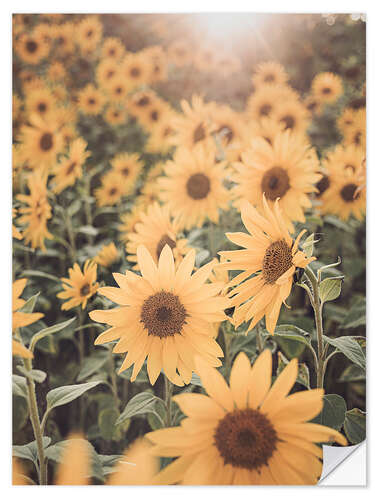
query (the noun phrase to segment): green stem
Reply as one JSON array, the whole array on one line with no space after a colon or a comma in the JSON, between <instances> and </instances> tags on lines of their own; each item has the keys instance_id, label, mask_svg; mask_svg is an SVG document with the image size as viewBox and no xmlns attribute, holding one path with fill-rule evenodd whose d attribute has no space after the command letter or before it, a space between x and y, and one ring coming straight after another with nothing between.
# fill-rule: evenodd
<instances>
[{"instance_id":1,"label":"green stem","mask_svg":"<svg viewBox=\"0 0 375 500\"><path fill-rule=\"evenodd\" d=\"M225 355L224 359L225 373L227 380L229 376L231 369L231 365L230 346L232 338L231 334L227 333L223 328L224 343L225 349L224 355Z\"/></svg>"},{"instance_id":2,"label":"green stem","mask_svg":"<svg viewBox=\"0 0 375 500\"><path fill-rule=\"evenodd\" d=\"M84 176L84 190L85 192L84 207L86 218L87 225L92 226L93 224L93 219L91 211L91 205L89 199L91 187L91 176L87 174L85 175ZM89 244L93 246L94 240L94 239L92 235L88 235L87 238Z\"/></svg>"},{"instance_id":3,"label":"green stem","mask_svg":"<svg viewBox=\"0 0 375 500\"><path fill-rule=\"evenodd\" d=\"M323 333L322 306L320 299L319 292L319 282L313 271L307 266L305 269L305 273L311 285L312 291L312 300L310 296L310 298L314 313L316 327L318 348L317 362L317 388L323 388L324 378L324 363L325 359Z\"/></svg>"},{"instance_id":4,"label":"green stem","mask_svg":"<svg viewBox=\"0 0 375 500\"><path fill-rule=\"evenodd\" d=\"M173 385L169 380L165 374L164 375L164 380L165 384L164 389L164 399L166 406L167 410L166 421L166 427L170 427L171 426L172 418L171 411L172 403Z\"/></svg>"},{"instance_id":5,"label":"green stem","mask_svg":"<svg viewBox=\"0 0 375 500\"><path fill-rule=\"evenodd\" d=\"M41 485L47 485L47 465L44 453L43 440L43 435L38 412L35 389L35 385L32 379L26 376L27 387L28 393L28 402L30 414L30 418L32 425L34 434L36 441L38 454L39 468L39 481ZM24 366L27 371L31 371L32 367L31 359L23 359Z\"/></svg>"},{"instance_id":6,"label":"green stem","mask_svg":"<svg viewBox=\"0 0 375 500\"><path fill-rule=\"evenodd\" d=\"M109 364L110 368L111 386L114 398L116 408L120 411L120 403L118 395L117 377L116 375L114 359L114 358L110 349L109 352Z\"/></svg>"},{"instance_id":7,"label":"green stem","mask_svg":"<svg viewBox=\"0 0 375 500\"><path fill-rule=\"evenodd\" d=\"M65 217L65 223L68 236L70 245L71 255L73 262L76 262L77 258L76 257L77 252L75 242L75 238L73 229L71 219L67 214Z\"/></svg>"},{"instance_id":8,"label":"green stem","mask_svg":"<svg viewBox=\"0 0 375 500\"><path fill-rule=\"evenodd\" d=\"M260 354L264 349L264 344L259 324L256 324L256 338L257 346L259 353Z\"/></svg>"}]
</instances>

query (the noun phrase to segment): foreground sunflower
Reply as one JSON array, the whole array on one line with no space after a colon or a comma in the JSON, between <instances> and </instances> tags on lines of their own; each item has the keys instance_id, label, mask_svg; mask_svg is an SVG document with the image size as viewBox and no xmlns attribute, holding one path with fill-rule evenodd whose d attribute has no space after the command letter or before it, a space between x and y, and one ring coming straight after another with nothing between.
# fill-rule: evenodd
<instances>
[{"instance_id":1,"label":"foreground sunflower","mask_svg":"<svg viewBox=\"0 0 375 500\"><path fill-rule=\"evenodd\" d=\"M69 278L62 278L63 286L64 290L56 295L58 298L65 299L71 299L61 305L61 310L68 310L74 307L81 305L82 309L86 307L88 299L95 294L98 289L99 285L96 281L97 277L97 264L90 261L86 261L83 268L83 273L76 262L68 271L69 273Z\"/></svg>"},{"instance_id":2,"label":"foreground sunflower","mask_svg":"<svg viewBox=\"0 0 375 500\"><path fill-rule=\"evenodd\" d=\"M252 367L245 353L238 354L232 368L229 387L219 372L197 360L197 372L208 395L181 393L173 398L186 416L178 427L157 430L145 435L155 445L152 451L158 457L179 457L160 472L155 479L156 484L210 485L314 485L319 480L322 469L322 449L316 443L335 441L343 446L347 444L345 437L332 428L308 422L323 409L323 389L316 389L303 391L288 395L295 383L298 372L298 361L294 358L271 385L272 375L272 358L270 350L264 350Z\"/></svg>"},{"instance_id":3,"label":"foreground sunflower","mask_svg":"<svg viewBox=\"0 0 375 500\"><path fill-rule=\"evenodd\" d=\"M262 199L264 194L269 203L274 203L279 198L281 207L289 229L292 229L292 221L305 222L304 210L312 206L308 194L316 191L314 184L319 181L321 176L318 172L318 161L314 151L303 137L292 134L287 130L276 135L272 146L262 138L256 138L252 141L251 146L242 156L242 162L233 164L236 172L233 176L233 181L239 184L232 189L233 195L238 199L233 203L238 207L242 200L246 200L262 210L263 206Z\"/></svg>"},{"instance_id":4,"label":"foreground sunflower","mask_svg":"<svg viewBox=\"0 0 375 500\"><path fill-rule=\"evenodd\" d=\"M147 356L147 371L152 386L163 368L165 374L172 383L181 386L190 382L195 365L195 356L212 366L221 366L218 356L223 356L222 350L213 338L215 333L211 323L225 320L224 310L229 304L228 298L216 296L221 290L223 284L205 284L214 264L208 263L192 275L195 261L195 251L191 250L176 269L172 251L168 245L164 246L157 265L144 245L140 245L136 253L142 277L128 270L125 275L114 272L113 276L120 288L112 287L99 288L99 293L119 304L120 307L108 310L95 310L88 314L93 321L110 324L111 328L99 335L94 344L98 345L120 339L112 352L117 353L128 353L118 372L122 372L134 364L131 381L135 380Z\"/></svg>"},{"instance_id":5,"label":"foreground sunflower","mask_svg":"<svg viewBox=\"0 0 375 500\"><path fill-rule=\"evenodd\" d=\"M216 163L216 148L199 144L191 150L181 147L176 152L173 161L169 161L165 167L166 177L159 178L159 184L162 191L160 195L161 200L169 204L171 211L184 228L189 229L194 226L200 227L207 218L217 224L219 217L219 209L227 210L228 206L229 194L223 184L226 175L225 162Z\"/></svg>"},{"instance_id":6,"label":"foreground sunflower","mask_svg":"<svg viewBox=\"0 0 375 500\"><path fill-rule=\"evenodd\" d=\"M297 268L305 268L315 257L307 258L305 254L298 249L298 244L305 231L301 232L294 242L291 238L280 209L278 200L271 209L263 196L263 217L249 202L243 202L241 206L241 216L243 223L250 234L242 233L225 233L229 240L238 245L242 246L244 250L226 251L219 252L222 257L229 261L219 265L225 270L241 270L239 274L228 283L228 287L236 287L228 294L231 299L231 306L235 306L233 320L236 327L246 321L251 321L248 328L250 330L265 316L267 330L273 334L282 304L289 296L293 282L293 276Z\"/></svg>"},{"instance_id":7,"label":"foreground sunflower","mask_svg":"<svg viewBox=\"0 0 375 500\"><path fill-rule=\"evenodd\" d=\"M167 243L172 250L176 263L179 263L183 256L189 249L186 239L178 238L177 235L179 231L178 224L172 218L168 206L161 206L157 202L148 207L147 212L140 213L140 222L135 225L134 232L128 234L128 243L126 247L128 261L137 263L137 259L136 252L139 245L143 244L148 250L157 264L162 250Z\"/></svg>"}]
</instances>

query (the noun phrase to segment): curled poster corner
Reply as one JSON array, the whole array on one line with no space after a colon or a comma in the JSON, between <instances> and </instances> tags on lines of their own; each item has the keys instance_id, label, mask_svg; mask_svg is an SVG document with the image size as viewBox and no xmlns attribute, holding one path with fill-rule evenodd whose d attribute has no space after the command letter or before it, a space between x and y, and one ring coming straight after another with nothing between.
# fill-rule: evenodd
<instances>
[{"instance_id":1,"label":"curled poster corner","mask_svg":"<svg viewBox=\"0 0 375 500\"><path fill-rule=\"evenodd\" d=\"M362 486L366 486L366 441L356 445L343 447L336 447L323 445L323 468L321 477L318 484L320 486L341 486L345 485Z\"/></svg>"}]
</instances>

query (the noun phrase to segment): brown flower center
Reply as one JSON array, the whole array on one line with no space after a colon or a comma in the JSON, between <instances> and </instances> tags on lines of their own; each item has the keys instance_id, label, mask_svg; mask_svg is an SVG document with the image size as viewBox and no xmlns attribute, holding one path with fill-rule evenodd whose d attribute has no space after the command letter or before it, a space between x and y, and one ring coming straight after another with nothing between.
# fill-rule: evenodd
<instances>
[{"instance_id":1,"label":"brown flower center","mask_svg":"<svg viewBox=\"0 0 375 500\"><path fill-rule=\"evenodd\" d=\"M124 176L127 177L129 175L130 171L128 167L123 167L121 171Z\"/></svg>"},{"instance_id":2,"label":"brown flower center","mask_svg":"<svg viewBox=\"0 0 375 500\"><path fill-rule=\"evenodd\" d=\"M318 104L317 101L312 101L307 105L307 109L310 111L314 112L317 108Z\"/></svg>"},{"instance_id":3,"label":"brown flower center","mask_svg":"<svg viewBox=\"0 0 375 500\"><path fill-rule=\"evenodd\" d=\"M85 296L87 296L90 292L90 285L88 284L86 284L82 286L80 290L80 295L84 297Z\"/></svg>"},{"instance_id":4,"label":"brown flower center","mask_svg":"<svg viewBox=\"0 0 375 500\"><path fill-rule=\"evenodd\" d=\"M41 113L45 113L47 109L47 107L46 103L42 102L40 102L37 107L38 111Z\"/></svg>"},{"instance_id":5,"label":"brown flower center","mask_svg":"<svg viewBox=\"0 0 375 500\"><path fill-rule=\"evenodd\" d=\"M228 143L229 143L233 140L234 136L234 134L233 130L230 126L226 125L222 125L218 130L218 134L223 134L225 137Z\"/></svg>"},{"instance_id":6,"label":"brown flower center","mask_svg":"<svg viewBox=\"0 0 375 500\"><path fill-rule=\"evenodd\" d=\"M361 132L357 132L354 137L353 140L354 144L358 146L361 144L362 133Z\"/></svg>"},{"instance_id":7,"label":"brown flower center","mask_svg":"<svg viewBox=\"0 0 375 500\"><path fill-rule=\"evenodd\" d=\"M289 181L289 177L287 171L283 168L276 166L265 172L262 179L261 186L262 192L264 192L267 199L274 201L278 198L282 198L289 189L290 187Z\"/></svg>"},{"instance_id":8,"label":"brown flower center","mask_svg":"<svg viewBox=\"0 0 375 500\"><path fill-rule=\"evenodd\" d=\"M41 138L40 141L40 146L43 151L48 151L52 148L53 144L53 137L51 133L44 133Z\"/></svg>"},{"instance_id":9,"label":"brown flower center","mask_svg":"<svg viewBox=\"0 0 375 500\"><path fill-rule=\"evenodd\" d=\"M263 104L259 109L259 115L262 116L268 116L270 113L272 109L272 106L269 104Z\"/></svg>"},{"instance_id":10,"label":"brown flower center","mask_svg":"<svg viewBox=\"0 0 375 500\"><path fill-rule=\"evenodd\" d=\"M186 310L177 296L169 292L161 291L149 297L144 301L141 312L141 321L148 332L147 334L163 338L181 333L182 328L187 316Z\"/></svg>"},{"instance_id":11,"label":"brown flower center","mask_svg":"<svg viewBox=\"0 0 375 500\"><path fill-rule=\"evenodd\" d=\"M88 104L92 106L94 106L96 104L96 100L93 98L89 98L88 100Z\"/></svg>"},{"instance_id":12,"label":"brown flower center","mask_svg":"<svg viewBox=\"0 0 375 500\"><path fill-rule=\"evenodd\" d=\"M145 96L142 96L137 102L137 106L143 107L147 106L150 102L150 101L149 97Z\"/></svg>"},{"instance_id":13,"label":"brown flower center","mask_svg":"<svg viewBox=\"0 0 375 500\"><path fill-rule=\"evenodd\" d=\"M151 119L154 121L158 121L159 117L159 112L155 110L153 110L150 114Z\"/></svg>"},{"instance_id":14,"label":"brown flower center","mask_svg":"<svg viewBox=\"0 0 375 500\"><path fill-rule=\"evenodd\" d=\"M317 198L320 198L323 194L329 187L330 185L330 181L328 176L326 175L324 175L319 181L316 185L317 188L319 192L316 195Z\"/></svg>"},{"instance_id":15,"label":"brown flower center","mask_svg":"<svg viewBox=\"0 0 375 500\"><path fill-rule=\"evenodd\" d=\"M206 175L201 173L197 173L189 177L186 186L187 192L190 197L195 200L200 200L206 198L210 190L211 186L210 179Z\"/></svg>"},{"instance_id":16,"label":"brown flower center","mask_svg":"<svg viewBox=\"0 0 375 500\"><path fill-rule=\"evenodd\" d=\"M270 73L271 74L266 74L264 78L264 82L266 83L270 83L275 81L275 75Z\"/></svg>"},{"instance_id":17,"label":"brown flower center","mask_svg":"<svg viewBox=\"0 0 375 500\"><path fill-rule=\"evenodd\" d=\"M272 243L267 249L264 256L262 270L264 279L266 283L271 284L275 283L286 271L292 267L293 263L293 258L291 249L284 240L279 240Z\"/></svg>"},{"instance_id":18,"label":"brown flower center","mask_svg":"<svg viewBox=\"0 0 375 500\"><path fill-rule=\"evenodd\" d=\"M200 123L195 130L193 136L193 140L194 144L206 138L206 132L203 123Z\"/></svg>"},{"instance_id":19,"label":"brown flower center","mask_svg":"<svg viewBox=\"0 0 375 500\"><path fill-rule=\"evenodd\" d=\"M37 50L38 46L38 45L35 41L31 40L28 40L26 44L26 49L29 53L33 53Z\"/></svg>"},{"instance_id":20,"label":"brown flower center","mask_svg":"<svg viewBox=\"0 0 375 500\"><path fill-rule=\"evenodd\" d=\"M257 470L266 465L276 449L276 444L278 439L275 429L267 417L257 410L246 408L247 409L236 410L229 413L223 418L219 422L214 435L214 442L225 463L233 466L250 470Z\"/></svg>"},{"instance_id":21,"label":"brown flower center","mask_svg":"<svg viewBox=\"0 0 375 500\"><path fill-rule=\"evenodd\" d=\"M330 94L332 90L330 90L332 89L328 87L324 87L322 90L322 93L326 95Z\"/></svg>"},{"instance_id":22,"label":"brown flower center","mask_svg":"<svg viewBox=\"0 0 375 500\"><path fill-rule=\"evenodd\" d=\"M290 115L287 115L282 118L281 118L280 122L281 122L285 125L285 129L293 129L295 125L295 119L294 117Z\"/></svg>"},{"instance_id":23,"label":"brown flower center","mask_svg":"<svg viewBox=\"0 0 375 500\"><path fill-rule=\"evenodd\" d=\"M157 258L159 259L161 252L166 244L168 244L171 249L174 249L176 246L176 242L170 238L167 234L164 234L159 241L157 245L156 252Z\"/></svg>"},{"instance_id":24,"label":"brown flower center","mask_svg":"<svg viewBox=\"0 0 375 500\"><path fill-rule=\"evenodd\" d=\"M130 71L130 75L135 78L139 77L141 72L140 73L140 69L137 67L133 67Z\"/></svg>"},{"instance_id":25,"label":"brown flower center","mask_svg":"<svg viewBox=\"0 0 375 500\"><path fill-rule=\"evenodd\" d=\"M116 187L112 187L109 192L110 197L111 196L115 196L113 195L117 194L117 189Z\"/></svg>"},{"instance_id":26,"label":"brown flower center","mask_svg":"<svg viewBox=\"0 0 375 500\"><path fill-rule=\"evenodd\" d=\"M66 172L67 175L72 174L74 170L77 164L77 163L73 161L69 166Z\"/></svg>"},{"instance_id":27,"label":"brown flower center","mask_svg":"<svg viewBox=\"0 0 375 500\"><path fill-rule=\"evenodd\" d=\"M351 170L352 173L354 173L356 169L356 167L355 166L351 164L348 164L344 166L344 169L347 170Z\"/></svg>"},{"instance_id":28,"label":"brown flower center","mask_svg":"<svg viewBox=\"0 0 375 500\"><path fill-rule=\"evenodd\" d=\"M340 194L342 198L344 201L349 203L353 202L358 199L360 193L356 193L358 187L355 183L350 183L346 185L341 189Z\"/></svg>"}]
</instances>

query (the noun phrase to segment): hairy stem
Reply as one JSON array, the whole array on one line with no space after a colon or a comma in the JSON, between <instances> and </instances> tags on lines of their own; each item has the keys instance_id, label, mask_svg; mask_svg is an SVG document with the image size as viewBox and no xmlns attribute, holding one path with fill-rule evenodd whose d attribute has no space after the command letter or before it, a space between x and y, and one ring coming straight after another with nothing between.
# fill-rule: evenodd
<instances>
[{"instance_id":1,"label":"hairy stem","mask_svg":"<svg viewBox=\"0 0 375 500\"><path fill-rule=\"evenodd\" d=\"M312 308L313 306L315 320L317 336L318 351L317 360L317 388L323 388L324 378L324 367L325 355L323 335L322 305L319 294L319 282L313 271L307 266L305 269L305 273L310 283L312 291L312 300L310 297Z\"/></svg>"},{"instance_id":2,"label":"hairy stem","mask_svg":"<svg viewBox=\"0 0 375 500\"><path fill-rule=\"evenodd\" d=\"M173 385L169 380L165 374L164 375L164 380L165 384L164 389L164 399L166 406L167 410L166 423L166 427L170 427L171 426L172 418L171 411L172 403Z\"/></svg>"}]
</instances>

